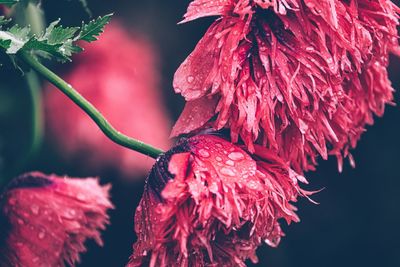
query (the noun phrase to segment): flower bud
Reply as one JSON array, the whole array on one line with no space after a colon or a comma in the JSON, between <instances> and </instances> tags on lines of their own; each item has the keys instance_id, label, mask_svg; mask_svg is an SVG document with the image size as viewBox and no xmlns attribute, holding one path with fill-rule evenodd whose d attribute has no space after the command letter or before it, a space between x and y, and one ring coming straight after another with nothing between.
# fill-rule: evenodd
<instances>
[{"instance_id":1,"label":"flower bud","mask_svg":"<svg viewBox=\"0 0 400 267\"><path fill-rule=\"evenodd\" d=\"M107 210L113 207L108 197L110 186L100 186L97 179L93 178L78 179L76 178L58 177L54 175L46 175L39 172L32 172L20 176L11 181L1 196L0 214L2 234L0 238L0 266L23 266L38 267L74 265L80 259L79 254L86 251L84 244L87 239L93 239L102 246L102 242L99 231L104 229L108 221Z\"/></svg>"},{"instance_id":2,"label":"flower bud","mask_svg":"<svg viewBox=\"0 0 400 267\"><path fill-rule=\"evenodd\" d=\"M143 196L135 215L135 230L139 238L133 247L133 254L128 266L215 266L243 266L247 258L257 263L256 248L264 242L273 247L277 246L283 234L278 220L285 219L287 223L300 221L291 202L295 202L300 195L306 196L310 193L299 188L298 181L306 183L305 178L297 174L271 151L256 145L256 153L252 156L240 147L214 135L200 135L182 141L176 146L158 159L147 179Z\"/></svg>"}]
</instances>

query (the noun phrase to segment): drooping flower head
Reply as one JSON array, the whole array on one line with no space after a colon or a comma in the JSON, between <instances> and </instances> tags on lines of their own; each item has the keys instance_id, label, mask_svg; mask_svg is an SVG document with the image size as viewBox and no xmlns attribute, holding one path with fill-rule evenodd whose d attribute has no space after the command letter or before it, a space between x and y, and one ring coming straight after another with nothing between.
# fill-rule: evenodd
<instances>
[{"instance_id":1,"label":"drooping flower head","mask_svg":"<svg viewBox=\"0 0 400 267\"><path fill-rule=\"evenodd\" d=\"M150 42L139 36L132 36L117 23L113 21L97 42L85 48L85 51L75 58L72 71L62 76L97 108L110 122L117 129L123 133L163 149L170 148L168 132L170 128L170 122L161 96L157 57L155 51ZM153 164L153 160L130 150L116 145L107 139L104 135L87 115L50 84L47 91L46 100L48 127L53 138L59 146L62 155L69 159L79 159L84 158L85 167L97 172L103 168L114 168L127 177L137 177L142 174L146 174Z\"/></svg>"},{"instance_id":2,"label":"drooping flower head","mask_svg":"<svg viewBox=\"0 0 400 267\"><path fill-rule=\"evenodd\" d=\"M340 166L342 157L350 155L348 149L354 147L366 125L372 123L373 114L382 115L385 104L392 101L392 88L388 79L386 70L389 52L398 52L397 30L399 9L389 0L366 1L320 0L291 1L275 0L222 0L218 1L196 0L191 3L185 16L184 22L207 16L219 16L193 51L177 70L174 80L175 91L181 93L188 102L172 133L174 135L189 133L199 128L229 128L234 142L241 138L253 153L255 143L276 151L283 159L290 161L292 167L298 172L313 169L318 155L326 159L329 154L337 155Z\"/></svg>"},{"instance_id":3,"label":"drooping flower head","mask_svg":"<svg viewBox=\"0 0 400 267\"><path fill-rule=\"evenodd\" d=\"M139 238L133 248L133 254L128 266L245 266L244 262L247 258L257 263L256 248L264 242L273 247L277 246L283 234L278 220L285 219L287 223L299 220L290 202L295 202L298 196L309 194L300 188L298 182L306 182L305 178L297 174L271 151L255 145L256 152L252 157L241 148L219 137L211 135L199 135L182 141L160 158L153 167L145 185L145 190L135 215L135 230Z\"/></svg>"},{"instance_id":4,"label":"drooping flower head","mask_svg":"<svg viewBox=\"0 0 400 267\"><path fill-rule=\"evenodd\" d=\"M108 199L109 186L100 186L97 179L93 178L80 179L76 178L58 177L54 175L47 175L37 172L31 172L16 178L10 183L1 196L0 201L0 219L1 223L0 246L0 266L16 266L20 267L27 266L33 267L54 266L72 266L79 261L79 254L86 250L84 244L87 239L94 239L98 244L102 244L100 233L108 222L108 216L105 212L113 206Z\"/></svg>"}]
</instances>

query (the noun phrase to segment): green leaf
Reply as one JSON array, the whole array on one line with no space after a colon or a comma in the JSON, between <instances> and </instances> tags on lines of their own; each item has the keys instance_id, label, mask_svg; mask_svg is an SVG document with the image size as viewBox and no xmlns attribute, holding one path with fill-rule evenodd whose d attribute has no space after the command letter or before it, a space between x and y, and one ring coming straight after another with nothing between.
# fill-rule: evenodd
<instances>
[{"instance_id":1,"label":"green leaf","mask_svg":"<svg viewBox=\"0 0 400 267\"><path fill-rule=\"evenodd\" d=\"M45 40L38 40L34 35L30 40L24 44L23 49L28 50L36 50L44 52L56 57L57 58L61 60L65 60L69 59L60 50L62 44L50 44Z\"/></svg>"},{"instance_id":2,"label":"green leaf","mask_svg":"<svg viewBox=\"0 0 400 267\"><path fill-rule=\"evenodd\" d=\"M63 43L69 40L71 40L75 38L76 34L80 28L78 27L69 27L57 26L60 20L57 20L49 25L42 39L44 39L48 41L48 43L53 44Z\"/></svg>"},{"instance_id":3,"label":"green leaf","mask_svg":"<svg viewBox=\"0 0 400 267\"><path fill-rule=\"evenodd\" d=\"M10 48L11 44L11 40L0 40L0 47L6 50L8 50Z\"/></svg>"},{"instance_id":4,"label":"green leaf","mask_svg":"<svg viewBox=\"0 0 400 267\"><path fill-rule=\"evenodd\" d=\"M16 54L25 44L29 39L28 34L29 36L30 28L26 27L27 28L22 28L17 25L15 25L7 31L0 30L0 40L3 44L1 47L6 48L6 52L9 54Z\"/></svg>"},{"instance_id":5,"label":"green leaf","mask_svg":"<svg viewBox=\"0 0 400 267\"><path fill-rule=\"evenodd\" d=\"M3 4L9 6L9 7L19 2L19 0L0 0L0 4Z\"/></svg>"},{"instance_id":6,"label":"green leaf","mask_svg":"<svg viewBox=\"0 0 400 267\"><path fill-rule=\"evenodd\" d=\"M0 29L1 27L2 26L7 24L12 20L10 19L5 18L7 17L1 16L0 16Z\"/></svg>"},{"instance_id":7,"label":"green leaf","mask_svg":"<svg viewBox=\"0 0 400 267\"><path fill-rule=\"evenodd\" d=\"M9 30L2 29L2 25L3 25L9 22L5 17L0 16L0 49L6 50L6 53L10 55L15 55L22 49L26 51L32 51L36 56L48 58L54 58L62 62L71 61L72 54L80 52L84 49L75 44L77 41L82 40L89 42L95 41L101 33L103 33L105 25L110 21L112 15L110 14L91 21L88 24L82 23L82 27L65 27L60 24L60 20L52 22L46 29L44 33L37 35L33 35L30 27L20 27L17 25L12 26ZM31 0L20 0L23 1L33 1Z\"/></svg>"},{"instance_id":8,"label":"green leaf","mask_svg":"<svg viewBox=\"0 0 400 267\"><path fill-rule=\"evenodd\" d=\"M96 41L100 35L100 34L104 32L104 28L109 22L113 14L109 14L102 17L96 18L98 19L93 20L86 24L82 23L81 31L78 37L77 36L77 40L83 40L89 42Z\"/></svg>"},{"instance_id":9,"label":"green leaf","mask_svg":"<svg viewBox=\"0 0 400 267\"><path fill-rule=\"evenodd\" d=\"M30 31L30 27L21 27L17 24L13 26L7 31L10 33L17 39L18 39L21 41L27 41L29 38Z\"/></svg>"}]
</instances>

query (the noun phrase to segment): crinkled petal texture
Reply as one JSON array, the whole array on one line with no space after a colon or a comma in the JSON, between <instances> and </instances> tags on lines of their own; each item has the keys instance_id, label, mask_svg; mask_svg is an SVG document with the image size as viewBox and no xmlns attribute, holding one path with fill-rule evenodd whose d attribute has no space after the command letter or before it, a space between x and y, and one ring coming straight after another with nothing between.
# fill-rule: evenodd
<instances>
[{"instance_id":1,"label":"crinkled petal texture","mask_svg":"<svg viewBox=\"0 0 400 267\"><path fill-rule=\"evenodd\" d=\"M313 169L319 154L326 159L329 154L336 155L341 166L341 159L349 154L349 148L354 147L366 125L372 123L373 114L382 115L384 104L393 101L392 88L387 76L388 53L399 51L397 38L398 8L389 0L368 1L310 0L301 1L297 0L284 1L280 0L225 0L215 1L195 0L190 5L184 21L212 15L221 16L210 27L195 49L177 70L174 79L175 91L181 93L187 101L185 109L174 127L172 135L190 133L194 129L210 127L209 120L213 129L229 128L234 142L241 138L252 153L255 149L253 144L259 144L275 151L284 159L290 161L293 168L299 172ZM197 110L196 116L191 116L189 110Z\"/></svg>"},{"instance_id":2,"label":"crinkled petal texture","mask_svg":"<svg viewBox=\"0 0 400 267\"><path fill-rule=\"evenodd\" d=\"M88 239L93 239L101 246L100 230L104 229L109 220L106 211L113 207L108 198L109 186L100 186L97 179L93 178L79 179L75 178L59 177L52 175L47 175L37 172L31 172L14 179L9 185L1 197L1 210L2 231L0 243L0 266L33 267L41 267L74 266L79 260L79 253L85 252L84 242Z\"/></svg>"},{"instance_id":3,"label":"crinkled petal texture","mask_svg":"<svg viewBox=\"0 0 400 267\"><path fill-rule=\"evenodd\" d=\"M109 26L98 42L85 48L85 51L74 59L73 69L63 77L96 107L119 131L164 149L168 149L171 145L169 134L171 124L160 89L160 75L158 69L158 60L156 49L142 36L129 34L119 23L113 22ZM85 113L50 84L46 94L47 124L51 136L59 148L60 152L66 159L79 161L84 158L85 168L97 173L105 168L113 168L126 177L140 177L148 172L154 162L150 159L131 150L116 145L108 139ZM138 117L143 123L138 124Z\"/></svg>"},{"instance_id":4,"label":"crinkled petal texture","mask_svg":"<svg viewBox=\"0 0 400 267\"><path fill-rule=\"evenodd\" d=\"M277 246L283 234L278 219L285 219L287 223L299 220L295 212L295 207L289 203L297 200L298 195L306 195L310 193L299 189L298 181L306 182L305 178L297 174L271 151L257 145L254 157L239 147L219 137L211 135L199 135L183 141L159 159L149 175L141 202L135 213L135 230L139 238L133 247L134 251L128 266L244 266L247 258L257 263L256 249L264 241L271 246Z\"/></svg>"}]
</instances>

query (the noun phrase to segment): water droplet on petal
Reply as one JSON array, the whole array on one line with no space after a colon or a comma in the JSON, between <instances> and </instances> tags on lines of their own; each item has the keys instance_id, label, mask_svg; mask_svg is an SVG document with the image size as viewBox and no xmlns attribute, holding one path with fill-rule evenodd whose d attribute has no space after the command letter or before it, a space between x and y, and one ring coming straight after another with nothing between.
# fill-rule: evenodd
<instances>
[{"instance_id":1,"label":"water droplet on petal","mask_svg":"<svg viewBox=\"0 0 400 267\"><path fill-rule=\"evenodd\" d=\"M244 159L244 155L240 152L233 152L229 154L228 157L232 160L239 161L237 160L242 160Z\"/></svg>"},{"instance_id":2,"label":"water droplet on petal","mask_svg":"<svg viewBox=\"0 0 400 267\"><path fill-rule=\"evenodd\" d=\"M39 239L43 239L45 236L45 232L41 231L40 233L39 231L38 237Z\"/></svg>"},{"instance_id":3,"label":"water droplet on petal","mask_svg":"<svg viewBox=\"0 0 400 267\"><path fill-rule=\"evenodd\" d=\"M64 213L65 218L69 219L73 219L76 215L76 211L73 209L68 209L65 213L65 215Z\"/></svg>"},{"instance_id":4,"label":"water droplet on petal","mask_svg":"<svg viewBox=\"0 0 400 267\"><path fill-rule=\"evenodd\" d=\"M34 215L38 215L39 213L39 206L35 204L34 203L31 207L31 210Z\"/></svg>"},{"instance_id":5,"label":"water droplet on petal","mask_svg":"<svg viewBox=\"0 0 400 267\"><path fill-rule=\"evenodd\" d=\"M192 83L194 81L194 77L192 76L188 76L187 78L187 82L190 83Z\"/></svg>"},{"instance_id":6,"label":"water droplet on petal","mask_svg":"<svg viewBox=\"0 0 400 267\"><path fill-rule=\"evenodd\" d=\"M231 176L231 177L235 176L235 173L232 169L224 167L222 168L221 169L221 173L225 175Z\"/></svg>"},{"instance_id":7,"label":"water droplet on petal","mask_svg":"<svg viewBox=\"0 0 400 267\"><path fill-rule=\"evenodd\" d=\"M235 165L234 161L230 160L227 160L225 163L230 166L234 166Z\"/></svg>"},{"instance_id":8,"label":"water droplet on petal","mask_svg":"<svg viewBox=\"0 0 400 267\"><path fill-rule=\"evenodd\" d=\"M80 193L79 192L77 196L76 196L78 200L83 201L87 200L86 199L86 196L84 194Z\"/></svg>"},{"instance_id":9,"label":"water droplet on petal","mask_svg":"<svg viewBox=\"0 0 400 267\"><path fill-rule=\"evenodd\" d=\"M206 150L204 149L200 149L198 152L201 157L206 158L210 157L210 153Z\"/></svg>"}]
</instances>

